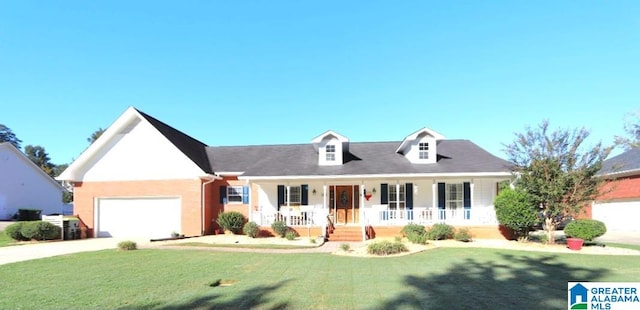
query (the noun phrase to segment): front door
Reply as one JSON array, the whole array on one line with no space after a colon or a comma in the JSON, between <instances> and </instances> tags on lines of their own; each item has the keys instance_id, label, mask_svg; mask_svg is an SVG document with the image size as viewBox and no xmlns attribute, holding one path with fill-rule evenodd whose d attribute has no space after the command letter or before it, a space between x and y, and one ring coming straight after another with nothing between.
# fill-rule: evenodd
<instances>
[{"instance_id":1,"label":"front door","mask_svg":"<svg viewBox=\"0 0 640 310\"><path fill-rule=\"evenodd\" d=\"M343 224L358 223L359 219L359 200L357 195L353 195L358 192L358 186L335 186L333 194L334 199L333 203L336 217L336 224Z\"/></svg>"}]
</instances>

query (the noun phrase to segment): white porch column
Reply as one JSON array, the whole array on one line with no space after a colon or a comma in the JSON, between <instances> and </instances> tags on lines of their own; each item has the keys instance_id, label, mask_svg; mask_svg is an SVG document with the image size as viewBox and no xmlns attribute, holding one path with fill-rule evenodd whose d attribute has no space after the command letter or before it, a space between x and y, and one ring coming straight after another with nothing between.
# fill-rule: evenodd
<instances>
[{"instance_id":1,"label":"white porch column","mask_svg":"<svg viewBox=\"0 0 640 310\"><path fill-rule=\"evenodd\" d=\"M469 213L470 211L469 220L473 219L472 218L472 216L475 212L474 207L474 188L475 186L474 181L472 178L470 185L470 206Z\"/></svg>"},{"instance_id":2,"label":"white porch column","mask_svg":"<svg viewBox=\"0 0 640 310\"><path fill-rule=\"evenodd\" d=\"M432 185L432 220L434 221L438 219L439 219L439 215L438 211L437 200L438 195L437 190L437 183L434 179Z\"/></svg>"},{"instance_id":3,"label":"white porch column","mask_svg":"<svg viewBox=\"0 0 640 310\"><path fill-rule=\"evenodd\" d=\"M361 222L362 230L362 241L366 241L366 228L364 214L364 203L365 197L364 199L365 191L365 187L364 182L362 182L360 187L359 194L360 196L359 200L360 204L359 217Z\"/></svg>"}]
</instances>

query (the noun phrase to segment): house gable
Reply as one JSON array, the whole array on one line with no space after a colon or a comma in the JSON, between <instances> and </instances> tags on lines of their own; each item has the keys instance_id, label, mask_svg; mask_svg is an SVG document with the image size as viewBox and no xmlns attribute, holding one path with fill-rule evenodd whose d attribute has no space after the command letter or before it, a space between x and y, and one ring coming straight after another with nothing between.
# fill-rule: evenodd
<instances>
[{"instance_id":1,"label":"house gable","mask_svg":"<svg viewBox=\"0 0 640 310\"><path fill-rule=\"evenodd\" d=\"M148 115L141 113L133 108L129 108L91 146L58 177L59 180L74 181L114 181L187 179L206 175L205 171L173 142L166 135L169 129L176 130L160 122L159 123L169 128L160 128L155 119L150 120ZM174 135L175 139L180 140L180 136ZM205 152L204 143L201 151Z\"/></svg>"},{"instance_id":2,"label":"house gable","mask_svg":"<svg viewBox=\"0 0 640 310\"><path fill-rule=\"evenodd\" d=\"M42 214L58 213L62 213L62 197L63 189L61 185L44 172L41 168L34 164L26 155L9 143L0 143L0 219L10 219L20 208L35 209L42 210Z\"/></svg>"},{"instance_id":3,"label":"house gable","mask_svg":"<svg viewBox=\"0 0 640 310\"><path fill-rule=\"evenodd\" d=\"M437 141L446 139L444 136L426 127L406 137L401 143L396 152L405 156L411 163L418 164L432 164L437 162Z\"/></svg>"},{"instance_id":4,"label":"house gable","mask_svg":"<svg viewBox=\"0 0 640 310\"><path fill-rule=\"evenodd\" d=\"M343 165L346 157L345 155L349 153L349 139L333 131L328 131L313 139L312 142L318 153L318 165L323 166L330 166Z\"/></svg>"}]
</instances>

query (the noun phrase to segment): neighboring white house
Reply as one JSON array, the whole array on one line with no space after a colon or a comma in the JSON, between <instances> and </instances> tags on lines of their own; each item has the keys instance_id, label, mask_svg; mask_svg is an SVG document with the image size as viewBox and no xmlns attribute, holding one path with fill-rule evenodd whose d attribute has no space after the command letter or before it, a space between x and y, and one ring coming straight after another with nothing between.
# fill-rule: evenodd
<instances>
[{"instance_id":1,"label":"neighboring white house","mask_svg":"<svg viewBox=\"0 0 640 310\"><path fill-rule=\"evenodd\" d=\"M45 173L29 159L26 155L9 143L0 143L0 219L10 219L17 213L19 209L34 209L41 210L41 214L62 214L62 195L64 190L55 180Z\"/></svg>"}]
</instances>

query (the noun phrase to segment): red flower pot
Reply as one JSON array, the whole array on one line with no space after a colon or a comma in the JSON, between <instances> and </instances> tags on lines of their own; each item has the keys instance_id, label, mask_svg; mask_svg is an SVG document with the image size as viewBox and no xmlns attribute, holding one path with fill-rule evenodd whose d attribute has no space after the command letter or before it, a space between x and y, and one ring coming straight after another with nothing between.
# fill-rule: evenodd
<instances>
[{"instance_id":1,"label":"red flower pot","mask_svg":"<svg viewBox=\"0 0 640 310\"><path fill-rule=\"evenodd\" d=\"M584 240L579 238L568 238L566 239L567 247L571 250L579 250L582 248Z\"/></svg>"}]
</instances>

